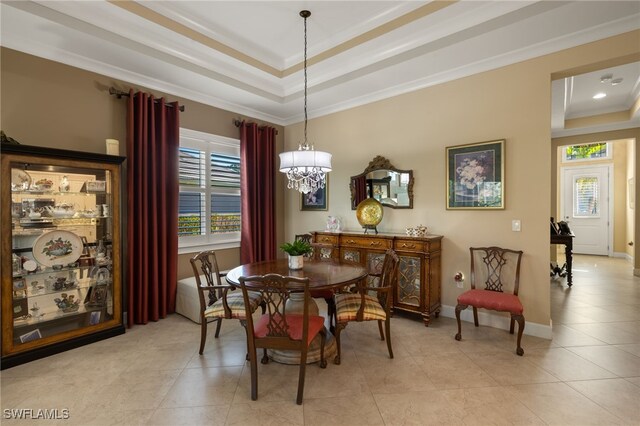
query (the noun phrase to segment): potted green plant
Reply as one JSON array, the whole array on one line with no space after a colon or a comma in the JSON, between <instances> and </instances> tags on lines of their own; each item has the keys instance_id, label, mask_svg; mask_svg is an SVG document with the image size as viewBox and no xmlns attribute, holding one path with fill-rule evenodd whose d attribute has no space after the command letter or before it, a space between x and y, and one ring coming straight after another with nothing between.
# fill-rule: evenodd
<instances>
[{"instance_id":1,"label":"potted green plant","mask_svg":"<svg viewBox=\"0 0 640 426\"><path fill-rule=\"evenodd\" d=\"M289 255L289 269L302 269L303 263L304 255L311 252L312 248L310 244L304 241L300 240L296 240L292 243L285 243L280 246L281 249Z\"/></svg>"}]
</instances>

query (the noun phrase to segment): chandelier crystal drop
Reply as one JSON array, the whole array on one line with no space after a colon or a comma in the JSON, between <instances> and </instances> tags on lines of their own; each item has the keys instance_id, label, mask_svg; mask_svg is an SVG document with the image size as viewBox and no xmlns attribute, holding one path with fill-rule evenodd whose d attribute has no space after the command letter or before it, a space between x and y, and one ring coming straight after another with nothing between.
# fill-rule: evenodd
<instances>
[{"instance_id":1,"label":"chandelier crystal drop","mask_svg":"<svg viewBox=\"0 0 640 426\"><path fill-rule=\"evenodd\" d=\"M300 16L304 18L304 142L299 144L298 150L280 153L280 171L286 174L288 181L287 188L296 190L305 194L316 191L325 187L326 183L326 173L331 172L331 154L326 152L319 151L315 151L313 145L309 145L307 138L307 123L308 119L307 112L307 18L312 14L308 11L304 10L300 12Z\"/></svg>"}]
</instances>

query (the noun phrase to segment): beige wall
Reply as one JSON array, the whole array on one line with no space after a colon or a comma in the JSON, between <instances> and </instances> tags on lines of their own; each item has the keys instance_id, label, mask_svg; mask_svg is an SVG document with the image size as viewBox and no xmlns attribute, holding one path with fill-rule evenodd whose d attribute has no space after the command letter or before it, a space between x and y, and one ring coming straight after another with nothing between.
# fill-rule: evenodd
<instances>
[{"instance_id":1,"label":"beige wall","mask_svg":"<svg viewBox=\"0 0 640 426\"><path fill-rule=\"evenodd\" d=\"M147 91L157 96L165 96L171 101L177 100L186 110L179 115L181 127L233 138L239 138L239 132L233 123L234 119L244 118L263 124L267 123L240 116L241 115L178 97L147 89L101 75L18 52L10 49L1 48L1 85L0 116L2 131L22 144L101 153L105 152L105 138L119 139L121 156L126 153L126 100L108 94L109 87L113 86L126 91L131 88ZM277 176L276 209L278 242L284 240L283 210L284 184L282 177ZM226 269L239 265L239 248L220 251L218 260L221 268ZM192 271L188 260L192 254L179 255L178 268L178 277L192 276ZM274 126L279 130L276 139L276 152L282 152L284 141L284 130L282 126Z\"/></svg>"},{"instance_id":2,"label":"beige wall","mask_svg":"<svg viewBox=\"0 0 640 426\"><path fill-rule=\"evenodd\" d=\"M443 254L443 305L453 306L460 291L451 284L451 278L456 270L469 271L468 246L492 244L524 250L521 293L528 323L549 325L549 248L547 223L551 207L552 166L550 144L550 76L607 63L636 61L640 52L640 30L611 38L316 119L309 121L309 135L316 148L332 152L334 159L330 180L329 212L299 212L299 194L285 190L281 175L277 183L282 190L276 194L278 241L292 238L295 233L323 228L327 214L340 216L348 229L359 229L354 213L349 207L349 177L362 171L375 155L385 155L396 167L415 170L414 210L385 209L385 217L380 227L382 231L401 231L408 225L425 224L434 233L444 235ZM106 93L110 85L126 90L130 85L110 78L2 48L1 54L1 128L10 136L26 144L103 152L105 138L119 138L124 153L125 127L125 103ZM497 211L446 211L445 206L445 146L505 138L506 142L505 209ZM187 107L180 120L183 127L233 137L239 134L231 122L236 114L169 95ZM302 134L302 124L279 128L278 148L295 149ZM238 261L236 250L224 257L221 267L225 269ZM188 255L182 255L179 262L181 274L188 275ZM522 220L522 232L511 232L511 219Z\"/></svg>"},{"instance_id":3,"label":"beige wall","mask_svg":"<svg viewBox=\"0 0 640 426\"><path fill-rule=\"evenodd\" d=\"M613 198L613 227L613 255L626 253L626 235L627 231L626 227L627 217L626 201L627 175L627 140L613 141L614 150L613 155L613 187L614 191Z\"/></svg>"},{"instance_id":4,"label":"beige wall","mask_svg":"<svg viewBox=\"0 0 640 426\"><path fill-rule=\"evenodd\" d=\"M627 139L627 154L626 197L626 233L625 238L626 254L632 259L634 255L635 235L635 230L636 226L634 213L635 207L635 194L637 185L636 182L636 165L635 161L636 141L632 139ZM633 185L629 184L633 181Z\"/></svg>"},{"instance_id":5,"label":"beige wall","mask_svg":"<svg viewBox=\"0 0 640 426\"><path fill-rule=\"evenodd\" d=\"M516 64L312 120L309 124L309 134L317 149L333 153L333 170L330 174L329 207L328 212L300 212L298 195L292 191L286 193L286 236L291 239L296 233L323 228L327 214L340 216L349 230L360 230L353 211L349 207L349 177L361 172L375 155L384 155L398 168L415 170L414 208L410 210L385 209L380 231L401 232L409 225L426 224L432 233L443 235L442 272L443 304L452 307L461 291L454 286L451 278L456 270L469 271L468 247L480 245L497 245L525 251L520 292L528 323L550 325L548 220L551 209L551 140L550 136L551 74L640 52L640 31L609 39ZM455 145L505 138L506 142L505 210L495 211L449 211L445 209L445 147ZM285 128L285 147L294 149L301 136L302 124ZM511 232L512 219L522 220L522 232Z\"/></svg>"}]
</instances>

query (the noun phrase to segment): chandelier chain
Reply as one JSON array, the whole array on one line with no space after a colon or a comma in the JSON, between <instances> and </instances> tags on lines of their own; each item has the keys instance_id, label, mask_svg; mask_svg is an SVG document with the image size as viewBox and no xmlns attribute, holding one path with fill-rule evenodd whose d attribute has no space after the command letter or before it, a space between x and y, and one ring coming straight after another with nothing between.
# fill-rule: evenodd
<instances>
[{"instance_id":1,"label":"chandelier chain","mask_svg":"<svg viewBox=\"0 0 640 426\"><path fill-rule=\"evenodd\" d=\"M307 103L308 93L308 72L307 67L308 63L307 50L308 41L307 36L307 19L312 13L307 10L302 10L299 15L304 18L304 69L304 138L303 143L299 143L298 150L280 153L281 164L280 171L286 174L288 182L287 187L290 189L294 189L304 194L313 193L326 187L326 173L331 171L331 154L320 151L315 151L313 145L309 145L307 132L308 128L308 107Z\"/></svg>"},{"instance_id":2,"label":"chandelier chain","mask_svg":"<svg viewBox=\"0 0 640 426\"><path fill-rule=\"evenodd\" d=\"M304 17L304 146L308 148L307 131L307 71L307 17Z\"/></svg>"}]
</instances>

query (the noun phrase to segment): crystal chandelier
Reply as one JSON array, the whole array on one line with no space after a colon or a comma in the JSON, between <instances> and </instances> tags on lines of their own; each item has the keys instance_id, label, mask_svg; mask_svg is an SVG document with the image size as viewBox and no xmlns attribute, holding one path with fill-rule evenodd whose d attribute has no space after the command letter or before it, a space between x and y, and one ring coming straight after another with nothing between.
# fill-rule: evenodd
<instances>
[{"instance_id":1,"label":"crystal chandelier","mask_svg":"<svg viewBox=\"0 0 640 426\"><path fill-rule=\"evenodd\" d=\"M320 151L315 151L313 145L309 145L307 138L307 19L312 13L307 10L300 11L300 16L304 18L304 142L299 145L298 150L280 153L280 172L286 173L288 180L287 188L296 190L305 194L324 188L326 183L326 173L331 171L331 154Z\"/></svg>"}]
</instances>

